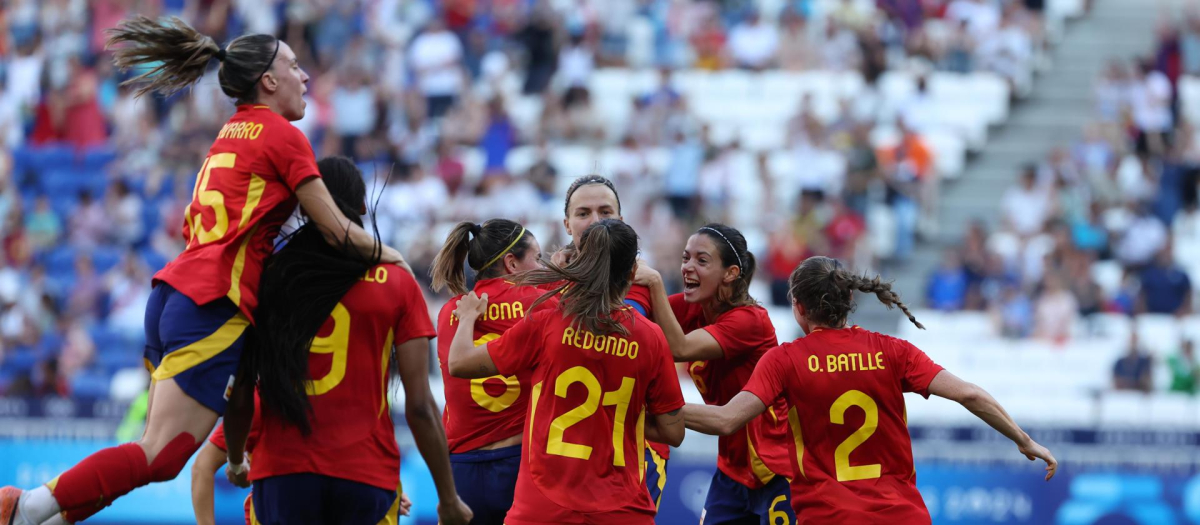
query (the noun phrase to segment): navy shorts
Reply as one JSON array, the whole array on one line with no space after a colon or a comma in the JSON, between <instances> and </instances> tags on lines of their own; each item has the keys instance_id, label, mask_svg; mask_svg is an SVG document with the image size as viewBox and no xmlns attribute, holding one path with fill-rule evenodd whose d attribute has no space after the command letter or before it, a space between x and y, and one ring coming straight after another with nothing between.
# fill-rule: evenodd
<instances>
[{"instance_id":1,"label":"navy shorts","mask_svg":"<svg viewBox=\"0 0 1200 525\"><path fill-rule=\"evenodd\" d=\"M257 522L263 525L288 525L305 524L374 525L384 520L397 498L396 492L358 482L310 473L300 473L265 478L252 482L253 509Z\"/></svg>"},{"instance_id":2,"label":"navy shorts","mask_svg":"<svg viewBox=\"0 0 1200 525\"><path fill-rule=\"evenodd\" d=\"M514 493L521 461L522 445L516 445L492 450L479 450L457 454L451 454L450 458L457 492L462 500L471 508L474 514L471 525L502 525L508 512L514 502Z\"/></svg>"},{"instance_id":3,"label":"navy shorts","mask_svg":"<svg viewBox=\"0 0 1200 525\"><path fill-rule=\"evenodd\" d=\"M718 470L712 479L704 507L701 521L702 525L730 524L747 525L793 525L797 520L790 501L790 484L784 476L776 476L762 488L751 489L734 480Z\"/></svg>"},{"instance_id":4,"label":"navy shorts","mask_svg":"<svg viewBox=\"0 0 1200 525\"><path fill-rule=\"evenodd\" d=\"M645 452L645 482L651 498L657 508L659 507L667 476L666 469L668 460L662 457L650 447L646 447Z\"/></svg>"},{"instance_id":5,"label":"navy shorts","mask_svg":"<svg viewBox=\"0 0 1200 525\"><path fill-rule=\"evenodd\" d=\"M250 320L226 297L200 306L165 282L160 282L152 289L147 305L145 316L146 345L143 356L154 380L173 379L186 394L219 415L224 413L248 334Z\"/></svg>"}]
</instances>

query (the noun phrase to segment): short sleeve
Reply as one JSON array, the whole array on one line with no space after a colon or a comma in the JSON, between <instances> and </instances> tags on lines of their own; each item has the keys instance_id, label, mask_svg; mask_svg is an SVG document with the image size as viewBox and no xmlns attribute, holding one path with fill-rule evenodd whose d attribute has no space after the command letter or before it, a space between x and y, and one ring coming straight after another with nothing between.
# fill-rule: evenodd
<instances>
[{"instance_id":1,"label":"short sleeve","mask_svg":"<svg viewBox=\"0 0 1200 525\"><path fill-rule=\"evenodd\" d=\"M389 278L395 280L395 294L396 303L400 306L397 310L395 322L393 326L394 334L394 341L398 344L418 338L431 338L436 337L436 332L429 316L428 308L419 286L411 275L406 271L398 266L392 265L385 265Z\"/></svg>"},{"instance_id":2,"label":"short sleeve","mask_svg":"<svg viewBox=\"0 0 1200 525\"><path fill-rule=\"evenodd\" d=\"M909 342L897 339L891 339L894 346L902 374L902 387L905 392L914 392L926 398L929 397L928 387L936 375L945 369L931 360L925 353Z\"/></svg>"},{"instance_id":3,"label":"short sleeve","mask_svg":"<svg viewBox=\"0 0 1200 525\"><path fill-rule=\"evenodd\" d=\"M545 313L540 312L524 318L507 331L499 338L487 343L487 349L499 373L503 375L512 375L521 371L533 369L537 364L537 358L542 351L542 345L536 342L543 332L544 321L546 317Z\"/></svg>"},{"instance_id":4,"label":"short sleeve","mask_svg":"<svg viewBox=\"0 0 1200 525\"><path fill-rule=\"evenodd\" d=\"M650 289L645 286L635 284L630 287L625 299L625 303L636 308L647 318L652 318L652 305L650 293Z\"/></svg>"},{"instance_id":5,"label":"short sleeve","mask_svg":"<svg viewBox=\"0 0 1200 525\"><path fill-rule=\"evenodd\" d=\"M733 359L745 354L754 352L762 347L772 347L778 345L773 327L763 327L763 318L754 307L740 307L732 310L719 317L714 323L703 328L715 339L720 346L726 359Z\"/></svg>"},{"instance_id":6,"label":"short sleeve","mask_svg":"<svg viewBox=\"0 0 1200 525\"><path fill-rule=\"evenodd\" d=\"M790 361L785 347L779 346L767 351L757 364L750 379L742 389L756 396L767 406L771 406L785 391L787 378L796 376L795 372L789 370Z\"/></svg>"},{"instance_id":7,"label":"short sleeve","mask_svg":"<svg viewBox=\"0 0 1200 525\"><path fill-rule=\"evenodd\" d=\"M654 369L647 392L647 413L654 415L663 414L676 410L684 406L684 401L682 392L674 363L669 351L665 337L660 329L653 330L654 336Z\"/></svg>"},{"instance_id":8,"label":"short sleeve","mask_svg":"<svg viewBox=\"0 0 1200 525\"><path fill-rule=\"evenodd\" d=\"M278 124L279 128L273 135L267 149L268 158L277 171L281 179L293 192L304 182L310 178L319 178L320 175L312 148L307 138L299 129L287 122Z\"/></svg>"},{"instance_id":9,"label":"short sleeve","mask_svg":"<svg viewBox=\"0 0 1200 525\"><path fill-rule=\"evenodd\" d=\"M252 421L245 448L248 453L253 451L261 434L261 426L260 419L256 414ZM225 451L228 449L225 436L223 422L218 424L213 432L208 439L211 444L220 450Z\"/></svg>"}]
</instances>

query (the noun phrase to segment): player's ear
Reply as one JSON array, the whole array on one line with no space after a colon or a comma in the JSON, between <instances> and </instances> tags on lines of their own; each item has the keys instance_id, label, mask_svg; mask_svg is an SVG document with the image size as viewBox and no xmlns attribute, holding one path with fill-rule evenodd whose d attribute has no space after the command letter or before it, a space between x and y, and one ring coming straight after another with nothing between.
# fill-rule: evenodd
<instances>
[{"instance_id":1,"label":"player's ear","mask_svg":"<svg viewBox=\"0 0 1200 525\"><path fill-rule=\"evenodd\" d=\"M573 233L570 226L569 221L569 217L564 217L563 222L564 227L569 237L573 237Z\"/></svg>"},{"instance_id":2,"label":"player's ear","mask_svg":"<svg viewBox=\"0 0 1200 525\"><path fill-rule=\"evenodd\" d=\"M730 284L734 281L740 276L741 270L739 266L734 265L725 269L725 271L722 280L723 284Z\"/></svg>"},{"instance_id":3,"label":"player's ear","mask_svg":"<svg viewBox=\"0 0 1200 525\"><path fill-rule=\"evenodd\" d=\"M639 264L639 260L635 260L632 268L628 278L631 284L635 279Z\"/></svg>"},{"instance_id":4,"label":"player's ear","mask_svg":"<svg viewBox=\"0 0 1200 525\"><path fill-rule=\"evenodd\" d=\"M507 274L513 274L518 273L518 267L519 259L512 253L510 252L505 254L502 260L505 269Z\"/></svg>"}]
</instances>

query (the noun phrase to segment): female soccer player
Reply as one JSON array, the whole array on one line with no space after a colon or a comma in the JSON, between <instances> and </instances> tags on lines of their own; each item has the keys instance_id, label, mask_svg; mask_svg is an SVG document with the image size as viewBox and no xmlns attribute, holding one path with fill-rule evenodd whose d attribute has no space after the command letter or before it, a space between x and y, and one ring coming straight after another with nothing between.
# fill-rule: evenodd
<instances>
[{"instance_id":1,"label":"female soccer player","mask_svg":"<svg viewBox=\"0 0 1200 525\"><path fill-rule=\"evenodd\" d=\"M1019 452L1032 461L1038 457L1046 462L1047 481L1056 473L1057 463L1050 451L1033 441L986 391L949 373L908 342L846 324L848 315L854 309L853 292L873 293L884 305L899 307L917 327L922 328L888 284L851 273L830 257L811 257L797 267L788 280L794 316L806 336L774 348L761 359L745 389L723 406L687 405L684 410L687 427L707 434L730 435L767 408L767 403L783 394L796 410L804 441L801 467L793 485L792 502L797 515L814 522L877 523L930 523L930 516L916 487L910 439L906 425L904 392L915 392L927 397L931 394L958 402L1016 444Z\"/></svg>"},{"instance_id":2,"label":"female soccer player","mask_svg":"<svg viewBox=\"0 0 1200 525\"><path fill-rule=\"evenodd\" d=\"M683 400L663 332L623 302L636 267L637 237L631 228L617 220L602 220L584 230L576 260L563 267L553 265L521 275L518 283L538 285L562 283L546 295L561 294L558 308L533 312L497 340L474 345L474 324L488 309L488 298L469 293L458 302L456 313L460 322L451 344L448 369L455 377L476 378L532 370L533 382L523 455L514 503L505 520L508 525L543 523L653 523L656 507L643 485L644 463L642 457L643 436L677 445L683 440L683 427L677 411Z\"/></svg>"},{"instance_id":3,"label":"female soccer player","mask_svg":"<svg viewBox=\"0 0 1200 525\"><path fill-rule=\"evenodd\" d=\"M247 361L249 370L258 374L261 403L261 426L249 478L253 483L255 517L264 525L308 522L358 524L379 523L396 501L400 460L387 400L390 363L394 363L405 392L407 420L421 454L430 468L441 501L439 512L442 523L467 523L471 514L455 493L444 432L428 383L429 339L435 335L420 288L411 275L397 266L332 248L323 240L317 225L308 222L289 237L286 246L272 257L265 273L254 352ZM360 172L349 159L335 156L318 163L343 213L357 221L365 209L365 187ZM232 464L243 463L245 437L237 438L230 433L232 413L226 419L227 454Z\"/></svg>"},{"instance_id":4,"label":"female soccer player","mask_svg":"<svg viewBox=\"0 0 1200 525\"><path fill-rule=\"evenodd\" d=\"M441 490L452 484L441 429L426 377L428 341L432 331L418 285L406 271L327 246L314 223L308 222L288 237L287 245L272 258L263 276L264 288L258 312L257 352L249 360L260 379L264 397L249 438L225 440L224 426L219 426L198 458L193 471L193 498L198 521L212 513L211 489L212 475L232 449L258 451L251 477L255 479L257 504L248 513L258 523L292 523L317 520L323 523L395 523L404 503L397 496L399 460L391 417L385 402L393 344L397 341L394 361L404 383L410 426ZM349 159L334 156L317 164L340 210L357 223L365 208L366 188L360 172ZM258 496L265 490L306 496L290 502ZM455 500L452 490L440 496ZM196 505L197 494L206 497Z\"/></svg>"},{"instance_id":5,"label":"female soccer player","mask_svg":"<svg viewBox=\"0 0 1200 525\"><path fill-rule=\"evenodd\" d=\"M745 386L761 356L778 344L775 331L767 313L749 294L749 285L756 268L756 261L740 231L722 224L712 223L698 229L688 240L683 253L681 270L685 291L668 297L660 273L640 265L637 280L649 286L654 319L663 330L676 361L685 362L696 386L707 404L722 405L734 397ZM753 419L740 431L720 438L718 448L718 469L711 481L701 520L707 524L740 523L756 521L765 525L777 523L781 516L790 524L795 521L790 502L789 478L793 478L792 446L787 428L788 408L785 400L780 396L771 401L770 411Z\"/></svg>"},{"instance_id":6,"label":"female soccer player","mask_svg":"<svg viewBox=\"0 0 1200 525\"><path fill-rule=\"evenodd\" d=\"M567 233L573 239L570 244L553 255L552 261L561 266L571 261L574 257L583 232L595 222L606 219L622 220L620 199L615 187L609 179L598 175L588 175L576 179L567 191L564 207L565 216L563 223ZM671 449L665 444L650 440L644 454L647 472L645 479L647 488L656 507L660 502L667 478L666 469ZM653 315L649 287L635 283L630 286L623 302L649 319Z\"/></svg>"},{"instance_id":7,"label":"female soccer player","mask_svg":"<svg viewBox=\"0 0 1200 525\"><path fill-rule=\"evenodd\" d=\"M489 307L476 324L472 340L482 343L499 337L531 313L532 304L545 292L534 287L515 285L510 278L515 273L540 268L541 248L534 235L518 223L505 219L493 219L480 224L462 222L453 229L436 258L431 272L435 291L448 287L456 294L441 310L438 317L438 353L445 390L445 410L443 415L456 487L474 514L473 525L502 525L513 500L521 454L521 435L527 412L532 373L527 371L512 375L467 380L454 377L448 373L449 346L460 321L454 314L455 305L467 291L463 266L468 265L475 273L474 294L490 296ZM540 305L547 308L557 303L553 299Z\"/></svg>"},{"instance_id":8,"label":"female soccer player","mask_svg":"<svg viewBox=\"0 0 1200 525\"><path fill-rule=\"evenodd\" d=\"M339 211L321 180L306 137L288 122L303 118L306 76L289 45L269 35L241 36L222 48L175 17L161 22L142 17L124 21L111 32L110 42L118 68L147 66L152 69L130 82L147 82L138 92L174 93L197 81L214 58L221 63L218 75L223 92L237 101L238 109L219 133L199 173L182 232L189 241L184 252L153 277L156 285L146 308L147 362L154 368L146 429L140 441L96 452L44 486L27 492L11 487L0 488L0 523L39 524L64 511L64 519L73 522L87 518L133 489L153 482L173 479L210 432L226 405L226 392L237 369L248 326L252 323L263 263L281 226L300 202L330 244L349 244L362 253L382 252L382 261L404 262L396 250L383 246Z\"/></svg>"}]
</instances>

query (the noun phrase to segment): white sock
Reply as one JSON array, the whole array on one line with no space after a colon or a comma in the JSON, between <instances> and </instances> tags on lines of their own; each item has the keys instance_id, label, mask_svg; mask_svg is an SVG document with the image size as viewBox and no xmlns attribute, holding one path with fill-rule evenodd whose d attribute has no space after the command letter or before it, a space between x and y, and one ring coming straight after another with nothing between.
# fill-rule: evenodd
<instances>
[{"instance_id":1,"label":"white sock","mask_svg":"<svg viewBox=\"0 0 1200 525\"><path fill-rule=\"evenodd\" d=\"M17 516L14 525L38 525L58 515L62 510L46 485L42 485L35 489L24 491L19 499Z\"/></svg>"},{"instance_id":2,"label":"white sock","mask_svg":"<svg viewBox=\"0 0 1200 525\"><path fill-rule=\"evenodd\" d=\"M61 512L57 513L48 520L44 521L41 525L72 525L64 519Z\"/></svg>"}]
</instances>

